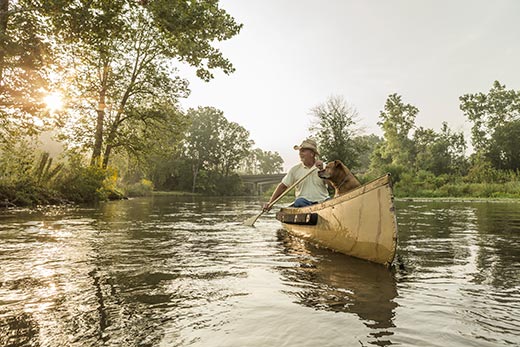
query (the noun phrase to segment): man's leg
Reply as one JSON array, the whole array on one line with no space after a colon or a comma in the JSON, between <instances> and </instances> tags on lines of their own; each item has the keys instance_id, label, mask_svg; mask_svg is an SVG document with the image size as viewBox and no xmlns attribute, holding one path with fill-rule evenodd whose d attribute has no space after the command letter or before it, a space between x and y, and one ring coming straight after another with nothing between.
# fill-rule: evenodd
<instances>
[{"instance_id":1,"label":"man's leg","mask_svg":"<svg viewBox=\"0 0 520 347\"><path fill-rule=\"evenodd\" d=\"M315 204L317 202L313 202L308 200L304 198L297 198L291 206L294 207L303 207Z\"/></svg>"}]
</instances>

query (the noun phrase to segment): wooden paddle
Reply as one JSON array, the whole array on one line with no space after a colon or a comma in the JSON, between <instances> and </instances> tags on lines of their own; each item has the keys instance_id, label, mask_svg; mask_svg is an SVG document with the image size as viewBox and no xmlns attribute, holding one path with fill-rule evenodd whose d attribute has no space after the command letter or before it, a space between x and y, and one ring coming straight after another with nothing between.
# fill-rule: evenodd
<instances>
[{"instance_id":1,"label":"wooden paddle","mask_svg":"<svg viewBox=\"0 0 520 347\"><path fill-rule=\"evenodd\" d=\"M279 196L272 202L268 205L267 210L268 210L275 204L290 191L306 178L312 173L316 171L319 168L315 167L312 169L302 177L295 182L295 183L290 186ZM262 210L259 214L248 219L243 222L243 225L250 226L254 226L254 224L259 217L266 211Z\"/></svg>"}]
</instances>

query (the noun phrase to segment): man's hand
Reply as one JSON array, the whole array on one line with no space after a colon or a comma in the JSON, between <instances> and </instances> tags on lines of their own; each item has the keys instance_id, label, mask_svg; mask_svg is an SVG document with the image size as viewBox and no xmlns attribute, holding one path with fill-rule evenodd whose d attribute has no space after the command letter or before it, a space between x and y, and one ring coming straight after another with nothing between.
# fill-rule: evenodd
<instances>
[{"instance_id":1,"label":"man's hand","mask_svg":"<svg viewBox=\"0 0 520 347\"><path fill-rule=\"evenodd\" d=\"M268 212L271 208L271 206L268 206L271 204L268 202L266 203L264 203L263 206L263 210L264 212Z\"/></svg>"},{"instance_id":2,"label":"man's hand","mask_svg":"<svg viewBox=\"0 0 520 347\"><path fill-rule=\"evenodd\" d=\"M315 163L315 165L319 170L323 170L324 162L321 160L317 160Z\"/></svg>"}]
</instances>

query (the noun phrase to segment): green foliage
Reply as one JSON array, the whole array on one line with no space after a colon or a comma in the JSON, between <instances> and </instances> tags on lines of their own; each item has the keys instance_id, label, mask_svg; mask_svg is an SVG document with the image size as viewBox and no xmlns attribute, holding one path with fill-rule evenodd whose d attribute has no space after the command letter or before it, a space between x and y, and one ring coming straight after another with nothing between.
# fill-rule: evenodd
<instances>
[{"instance_id":1,"label":"green foliage","mask_svg":"<svg viewBox=\"0 0 520 347\"><path fill-rule=\"evenodd\" d=\"M495 168L505 170L516 170L520 169L520 148L518 141L520 138L520 118L496 127L494 132L490 140L489 149L487 156Z\"/></svg>"},{"instance_id":2,"label":"green foliage","mask_svg":"<svg viewBox=\"0 0 520 347\"><path fill-rule=\"evenodd\" d=\"M196 191L205 195L228 196L239 195L243 193L243 187L240 179L238 175L234 174L227 176L225 176L218 172L207 171L202 169L199 174L199 178L197 182Z\"/></svg>"},{"instance_id":3,"label":"green foliage","mask_svg":"<svg viewBox=\"0 0 520 347\"><path fill-rule=\"evenodd\" d=\"M108 191L104 189L104 182L107 174L105 169L95 166L83 166L74 164L66 168L64 173L60 176L59 180L60 184L57 188L64 198L71 201L81 203L85 202L102 201L108 199L109 193Z\"/></svg>"},{"instance_id":4,"label":"green foliage","mask_svg":"<svg viewBox=\"0 0 520 347\"><path fill-rule=\"evenodd\" d=\"M358 119L358 113L352 106L348 105L342 97L335 96L329 98L326 102L315 107L310 111L315 119L315 123L309 129L316 139L320 150L320 156L326 160L341 160L348 166L354 169L360 167L360 153L366 149L364 141L359 141L356 136L360 131L356 126Z\"/></svg>"},{"instance_id":5,"label":"green foliage","mask_svg":"<svg viewBox=\"0 0 520 347\"><path fill-rule=\"evenodd\" d=\"M0 144L0 206L5 205L10 206L14 205L23 206L33 206L31 205L54 203L59 195L51 189L38 183L38 177L35 173L35 143L28 140L22 140L18 143Z\"/></svg>"},{"instance_id":6,"label":"green foliage","mask_svg":"<svg viewBox=\"0 0 520 347\"><path fill-rule=\"evenodd\" d=\"M212 107L200 107L197 109L189 109L187 115L191 121L191 125L185 139L185 155L186 161L190 163L193 179L192 192L195 192L200 185L198 181L200 172L209 171L217 173L222 176L227 177L238 168L243 157L247 156L253 143L249 138L249 132L236 123L230 122L224 117L223 112ZM204 182L210 185L204 189L210 191L215 190L210 187L212 180L205 180Z\"/></svg>"},{"instance_id":7,"label":"green foliage","mask_svg":"<svg viewBox=\"0 0 520 347\"><path fill-rule=\"evenodd\" d=\"M357 167L357 172L364 173L369 171L371 162L372 155L377 147L383 142L383 138L380 137L373 134L368 135L361 135L356 137L355 140L359 144L359 148L361 148L361 152L359 154L359 161L360 163L358 169Z\"/></svg>"},{"instance_id":8,"label":"green foliage","mask_svg":"<svg viewBox=\"0 0 520 347\"><path fill-rule=\"evenodd\" d=\"M493 169L488 163L485 165L481 165L482 175L477 177L469 175L465 177L457 175L436 175L428 171L422 170L415 172L402 172L400 179L394 185L394 193L396 197L422 197L426 198L447 197L495 198L520 198L520 173L508 172Z\"/></svg>"},{"instance_id":9,"label":"green foliage","mask_svg":"<svg viewBox=\"0 0 520 347\"><path fill-rule=\"evenodd\" d=\"M404 104L400 95L392 94L387 99L384 107L384 111L381 111L380 116L381 121L377 123L382 127L384 135L384 141L381 146L377 147L377 156L388 162L396 165L411 166L413 162L414 149L414 145L413 141L410 137L410 131L414 128L416 116L419 111L416 107L410 104Z\"/></svg>"},{"instance_id":10,"label":"green foliage","mask_svg":"<svg viewBox=\"0 0 520 347\"><path fill-rule=\"evenodd\" d=\"M418 128L414 133L415 161L415 167L419 170L428 170L437 175L446 174L458 174L462 175L466 173L468 165L465 155L466 145L464 138L463 133L452 133L446 122L443 122L442 128L440 134L430 129Z\"/></svg>"},{"instance_id":11,"label":"green foliage","mask_svg":"<svg viewBox=\"0 0 520 347\"><path fill-rule=\"evenodd\" d=\"M125 187L126 194L128 197L149 196L151 195L154 189L154 185L152 181L144 179L142 179L138 182L133 184L131 184Z\"/></svg>"},{"instance_id":12,"label":"green foliage","mask_svg":"<svg viewBox=\"0 0 520 347\"><path fill-rule=\"evenodd\" d=\"M488 158L495 168L502 169L510 169L515 170L520 168L520 150L518 147L517 140L520 133L520 91L510 90L506 90L505 85L502 85L496 80L488 93L467 94L460 97L460 108L473 124L472 129L472 143L477 153Z\"/></svg>"},{"instance_id":13,"label":"green foliage","mask_svg":"<svg viewBox=\"0 0 520 347\"><path fill-rule=\"evenodd\" d=\"M0 179L0 206L6 204L7 207L16 205L17 206L31 206L47 204L57 204L62 202L60 194L52 189L50 189L39 184L29 177L23 177L17 180L10 180Z\"/></svg>"},{"instance_id":14,"label":"green foliage","mask_svg":"<svg viewBox=\"0 0 520 347\"><path fill-rule=\"evenodd\" d=\"M490 91L486 94L482 93L466 94L460 97L460 108L473 123L472 132L472 141L473 145L477 151L486 150L489 144L490 137L493 133L495 128L519 117L520 97L520 93L513 90L506 90L505 85L501 85L499 81L495 81Z\"/></svg>"},{"instance_id":15,"label":"green foliage","mask_svg":"<svg viewBox=\"0 0 520 347\"><path fill-rule=\"evenodd\" d=\"M33 175L36 181L41 184L45 184L49 185L52 179L58 175L64 166L62 163L60 163L52 168L52 164L53 160L50 156L48 152L45 152L41 154L39 162L35 168L34 167Z\"/></svg>"},{"instance_id":16,"label":"green foliage","mask_svg":"<svg viewBox=\"0 0 520 347\"><path fill-rule=\"evenodd\" d=\"M283 168L283 160L278 152L264 151L258 148L251 151L241 160L240 169L241 172L247 174L274 174L282 172Z\"/></svg>"},{"instance_id":17,"label":"green foliage","mask_svg":"<svg viewBox=\"0 0 520 347\"><path fill-rule=\"evenodd\" d=\"M222 69L226 74L233 71L232 65L215 46L216 42L229 39L238 33L241 27L219 6L218 1L175 1L157 0L146 2L122 0L108 1L77 1L51 0L44 8L44 12L54 26L52 38L55 43L54 49L61 54L57 60L62 90L67 94L69 114L64 119L63 136L70 143L80 144L85 148L92 149L91 165L98 164L107 167L113 150L122 149L136 153L141 151L147 133L160 133L161 125L168 122L167 115L177 112L179 98L188 96L187 81L178 76L174 61L183 61L196 68L199 76L207 81L212 78L211 70ZM75 69L64 69L72 64Z\"/></svg>"},{"instance_id":18,"label":"green foliage","mask_svg":"<svg viewBox=\"0 0 520 347\"><path fill-rule=\"evenodd\" d=\"M22 135L31 135L37 133L46 122L45 107L43 100L48 84L46 67L50 60L50 52L44 36L46 29L45 21L40 18L33 1L25 0L17 1L2 1L0 8L0 143L6 143Z\"/></svg>"},{"instance_id":19,"label":"green foliage","mask_svg":"<svg viewBox=\"0 0 520 347\"><path fill-rule=\"evenodd\" d=\"M518 170L515 171L511 170L502 170L496 169L490 161L483 157L479 155L475 156L473 164L470 169L468 173L464 178L465 182L476 183L502 183L513 182L518 180L520 171Z\"/></svg>"},{"instance_id":20,"label":"green foliage","mask_svg":"<svg viewBox=\"0 0 520 347\"><path fill-rule=\"evenodd\" d=\"M19 180L20 178L30 176L33 169L35 159L36 143L28 139L22 138L19 142L0 143L0 178L7 180Z\"/></svg>"},{"instance_id":21,"label":"green foliage","mask_svg":"<svg viewBox=\"0 0 520 347\"><path fill-rule=\"evenodd\" d=\"M409 171L405 172L401 172L400 179L395 184L396 196L434 196L436 191L450 180L449 175L442 175L438 176L429 171L421 170L417 172Z\"/></svg>"},{"instance_id":22,"label":"green foliage","mask_svg":"<svg viewBox=\"0 0 520 347\"><path fill-rule=\"evenodd\" d=\"M204 80L209 81L213 76L209 69L220 68L227 74L234 71L232 64L223 56L219 49L213 46L215 42L229 39L238 34L243 25L236 23L232 17L214 0L192 1L188 2L180 0L157 0L148 2L146 7L158 28L165 38L165 44L168 49L168 55L179 59L197 68L197 75Z\"/></svg>"}]
</instances>

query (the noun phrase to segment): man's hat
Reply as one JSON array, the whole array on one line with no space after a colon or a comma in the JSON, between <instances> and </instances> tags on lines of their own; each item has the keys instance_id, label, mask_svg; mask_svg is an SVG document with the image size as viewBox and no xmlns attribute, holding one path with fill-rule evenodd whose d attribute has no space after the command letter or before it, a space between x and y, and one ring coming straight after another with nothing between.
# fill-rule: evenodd
<instances>
[{"instance_id":1,"label":"man's hat","mask_svg":"<svg viewBox=\"0 0 520 347\"><path fill-rule=\"evenodd\" d=\"M319 155L319 151L318 151L316 142L314 140L310 139L306 139L300 144L302 145L295 145L293 148L296 150L304 149L308 149L312 150L315 154Z\"/></svg>"}]
</instances>

